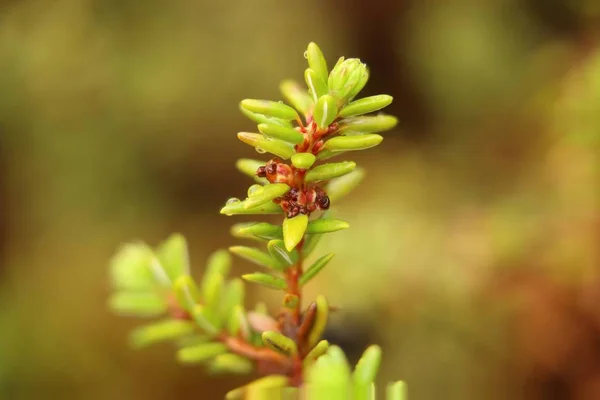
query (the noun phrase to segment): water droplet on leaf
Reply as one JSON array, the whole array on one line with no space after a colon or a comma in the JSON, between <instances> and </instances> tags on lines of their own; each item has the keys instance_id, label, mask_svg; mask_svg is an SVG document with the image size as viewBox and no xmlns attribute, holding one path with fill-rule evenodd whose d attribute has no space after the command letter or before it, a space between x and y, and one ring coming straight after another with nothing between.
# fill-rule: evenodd
<instances>
[{"instance_id":1,"label":"water droplet on leaf","mask_svg":"<svg viewBox=\"0 0 600 400\"><path fill-rule=\"evenodd\" d=\"M266 153L266 150L262 149L264 148L259 147L255 147L256 152L260 154L262 154Z\"/></svg>"},{"instance_id":2,"label":"water droplet on leaf","mask_svg":"<svg viewBox=\"0 0 600 400\"><path fill-rule=\"evenodd\" d=\"M235 204L240 202L241 200L237 198L231 198L226 201L226 205L230 205Z\"/></svg>"},{"instance_id":3,"label":"water droplet on leaf","mask_svg":"<svg viewBox=\"0 0 600 400\"><path fill-rule=\"evenodd\" d=\"M263 192L263 186L258 184L257 184L250 186L247 192L248 196L251 197L255 195L257 195Z\"/></svg>"},{"instance_id":4,"label":"water droplet on leaf","mask_svg":"<svg viewBox=\"0 0 600 400\"><path fill-rule=\"evenodd\" d=\"M307 59L308 59L308 51L305 51L303 54L304 58Z\"/></svg>"}]
</instances>

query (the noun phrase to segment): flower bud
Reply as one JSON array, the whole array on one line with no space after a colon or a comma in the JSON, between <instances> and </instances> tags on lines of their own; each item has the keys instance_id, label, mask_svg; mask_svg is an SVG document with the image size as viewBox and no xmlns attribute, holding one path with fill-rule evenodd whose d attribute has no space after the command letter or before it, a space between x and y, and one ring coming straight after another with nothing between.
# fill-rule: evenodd
<instances>
[{"instance_id":1,"label":"flower bud","mask_svg":"<svg viewBox=\"0 0 600 400\"><path fill-rule=\"evenodd\" d=\"M328 86L330 94L337 100L340 105L344 105L357 95L363 89L367 82L369 77L367 66L358 59L352 58L343 61L337 64L331 72L328 81Z\"/></svg>"}]
</instances>

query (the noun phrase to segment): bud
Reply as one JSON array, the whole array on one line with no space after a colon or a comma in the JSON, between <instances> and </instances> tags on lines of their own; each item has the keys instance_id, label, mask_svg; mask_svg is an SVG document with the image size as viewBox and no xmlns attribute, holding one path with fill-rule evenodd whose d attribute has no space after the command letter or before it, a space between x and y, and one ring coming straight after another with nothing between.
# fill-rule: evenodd
<instances>
[{"instance_id":1,"label":"bud","mask_svg":"<svg viewBox=\"0 0 600 400\"><path fill-rule=\"evenodd\" d=\"M356 58L352 58L343 61L337 64L331 72L328 81L329 93L337 99L339 105L344 105L357 95L363 89L367 82L369 77L369 73L366 65Z\"/></svg>"}]
</instances>

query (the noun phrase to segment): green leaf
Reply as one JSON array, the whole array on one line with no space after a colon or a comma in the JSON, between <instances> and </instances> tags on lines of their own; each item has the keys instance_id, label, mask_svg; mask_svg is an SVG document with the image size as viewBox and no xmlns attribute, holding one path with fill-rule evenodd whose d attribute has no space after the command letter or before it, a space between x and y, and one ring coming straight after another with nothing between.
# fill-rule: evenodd
<instances>
[{"instance_id":1,"label":"green leaf","mask_svg":"<svg viewBox=\"0 0 600 400\"><path fill-rule=\"evenodd\" d=\"M263 273L258 272L254 273L242 275L242 278L249 282L257 283L268 288L281 290L286 289L287 285L284 279L267 274Z\"/></svg>"},{"instance_id":2,"label":"green leaf","mask_svg":"<svg viewBox=\"0 0 600 400\"><path fill-rule=\"evenodd\" d=\"M177 352L177 359L180 363L187 364L195 364L204 362L216 356L227 352L227 348L225 344L221 343L206 343L179 349Z\"/></svg>"},{"instance_id":3,"label":"green leaf","mask_svg":"<svg viewBox=\"0 0 600 400\"><path fill-rule=\"evenodd\" d=\"M112 258L110 265L112 281L115 288L120 289L130 289L134 290L149 289L156 287L156 279L150 268L150 264L153 257L152 251L144 243L129 243L122 246Z\"/></svg>"},{"instance_id":4,"label":"green leaf","mask_svg":"<svg viewBox=\"0 0 600 400\"><path fill-rule=\"evenodd\" d=\"M224 289L224 277L219 274L210 275L210 279L205 279L203 282L203 297L204 303L207 307L215 309L220 303Z\"/></svg>"},{"instance_id":5,"label":"green leaf","mask_svg":"<svg viewBox=\"0 0 600 400\"><path fill-rule=\"evenodd\" d=\"M325 142L324 148L333 152L344 151L353 151L369 149L378 145L383 141L383 137L376 134L363 134L365 135L347 136L338 136L330 139Z\"/></svg>"},{"instance_id":6,"label":"green leaf","mask_svg":"<svg viewBox=\"0 0 600 400\"><path fill-rule=\"evenodd\" d=\"M376 95L363 98L359 100L354 101L350 103L341 109L339 113L339 117L344 118L365 114L373 112L381 109L389 105L393 101L393 97L388 95Z\"/></svg>"},{"instance_id":7,"label":"green leaf","mask_svg":"<svg viewBox=\"0 0 600 400\"><path fill-rule=\"evenodd\" d=\"M315 320L308 336L308 347L311 348L315 346L319 341L324 331L327 324L329 312L329 305L327 299L323 296L319 295L316 299L317 310Z\"/></svg>"},{"instance_id":8,"label":"green leaf","mask_svg":"<svg viewBox=\"0 0 600 400\"><path fill-rule=\"evenodd\" d=\"M313 114L314 120L319 128L324 129L328 127L335 119L338 112L335 99L331 95L326 95L320 96L315 105Z\"/></svg>"},{"instance_id":9,"label":"green leaf","mask_svg":"<svg viewBox=\"0 0 600 400\"><path fill-rule=\"evenodd\" d=\"M120 315L127 316L136 316L145 317L158 316L164 314L167 310L167 304L164 298L155 293L147 292L134 292L123 291L112 294L109 300L109 306L112 311Z\"/></svg>"},{"instance_id":10,"label":"green leaf","mask_svg":"<svg viewBox=\"0 0 600 400\"><path fill-rule=\"evenodd\" d=\"M251 120L258 124L263 123L271 123L291 127L290 121L278 118L267 117L267 116L258 113L254 113L242 107L240 103L240 109L243 114Z\"/></svg>"},{"instance_id":11,"label":"green leaf","mask_svg":"<svg viewBox=\"0 0 600 400\"><path fill-rule=\"evenodd\" d=\"M250 328L247 319L247 317L242 305L238 305L234 307L233 312L229 315L227 328L228 332L231 336L237 336L241 332L243 338L248 340L250 333Z\"/></svg>"},{"instance_id":12,"label":"green leaf","mask_svg":"<svg viewBox=\"0 0 600 400\"><path fill-rule=\"evenodd\" d=\"M244 236L251 235L259 238L268 240L275 239L283 239L283 233L281 225L274 225L267 223L262 222L260 223L252 223L241 226L237 229L238 235Z\"/></svg>"},{"instance_id":13,"label":"green leaf","mask_svg":"<svg viewBox=\"0 0 600 400\"><path fill-rule=\"evenodd\" d=\"M356 366L353 375L353 380L355 384L368 384L374 381L381 362L381 357L382 355L380 346L372 345L366 349Z\"/></svg>"},{"instance_id":14,"label":"green leaf","mask_svg":"<svg viewBox=\"0 0 600 400\"><path fill-rule=\"evenodd\" d=\"M257 152L262 153L268 152L284 159L289 159L295 152L294 146L284 141L276 139L270 139L266 138L261 134L245 132L239 132L237 135L238 139L247 144L255 148Z\"/></svg>"},{"instance_id":15,"label":"green leaf","mask_svg":"<svg viewBox=\"0 0 600 400\"><path fill-rule=\"evenodd\" d=\"M308 257L317 246L321 239L323 235L321 234L307 234L303 245L302 252L304 258Z\"/></svg>"},{"instance_id":16,"label":"green leaf","mask_svg":"<svg viewBox=\"0 0 600 400\"><path fill-rule=\"evenodd\" d=\"M271 269L280 270L280 271L284 269L284 265L270 255L256 248L244 246L233 246L228 249L233 253L255 264Z\"/></svg>"},{"instance_id":17,"label":"green leaf","mask_svg":"<svg viewBox=\"0 0 600 400\"><path fill-rule=\"evenodd\" d=\"M373 116L364 116L348 118L342 120L338 133L345 135L355 135L359 134L380 132L389 130L395 127L398 121L396 117L384 114L381 114Z\"/></svg>"},{"instance_id":18,"label":"green leaf","mask_svg":"<svg viewBox=\"0 0 600 400\"><path fill-rule=\"evenodd\" d=\"M264 331L261 336L263 343L269 348L275 351L288 357L293 357L297 355L298 350L295 342L291 339L278 332L274 331Z\"/></svg>"},{"instance_id":19,"label":"green leaf","mask_svg":"<svg viewBox=\"0 0 600 400\"><path fill-rule=\"evenodd\" d=\"M332 364L336 366L338 370L342 373L346 380L350 378L350 366L346 357L343 351L339 346L334 345L329 347L327 353L329 360L331 360Z\"/></svg>"},{"instance_id":20,"label":"green leaf","mask_svg":"<svg viewBox=\"0 0 600 400\"><path fill-rule=\"evenodd\" d=\"M199 302L200 298L200 292L194 280L189 276L185 275L178 278L173 285L173 288L179 305L187 311L189 311Z\"/></svg>"},{"instance_id":21,"label":"green leaf","mask_svg":"<svg viewBox=\"0 0 600 400\"><path fill-rule=\"evenodd\" d=\"M303 360L303 365L306 367L317 360L321 356L326 353L329 347L329 342L326 340L321 340L317 345L313 347Z\"/></svg>"},{"instance_id":22,"label":"green leaf","mask_svg":"<svg viewBox=\"0 0 600 400\"><path fill-rule=\"evenodd\" d=\"M279 264L283 266L282 270L285 270L289 266L294 264L298 259L298 255L297 251L293 250L288 252L283 241L284 240L270 240L267 246L269 252L272 258L276 260Z\"/></svg>"},{"instance_id":23,"label":"green leaf","mask_svg":"<svg viewBox=\"0 0 600 400\"><path fill-rule=\"evenodd\" d=\"M297 153L291 157L291 160L294 167L301 169L309 169L313 165L316 160L316 156L311 153Z\"/></svg>"},{"instance_id":24,"label":"green leaf","mask_svg":"<svg viewBox=\"0 0 600 400\"><path fill-rule=\"evenodd\" d=\"M283 222L283 234L285 247L288 252L292 251L302 240L308 224L308 216L304 214L300 214L292 218L285 218Z\"/></svg>"},{"instance_id":25,"label":"green leaf","mask_svg":"<svg viewBox=\"0 0 600 400\"><path fill-rule=\"evenodd\" d=\"M207 266L204 275L204 280L215 274L226 276L229 274L232 264L232 260L230 255L225 249L221 249L212 253L209 257L207 262Z\"/></svg>"},{"instance_id":26,"label":"green leaf","mask_svg":"<svg viewBox=\"0 0 600 400\"><path fill-rule=\"evenodd\" d=\"M279 102L266 100L246 99L240 103L241 107L251 112L265 115L269 117L273 117L288 120L294 120L298 118L297 112L291 107Z\"/></svg>"},{"instance_id":27,"label":"green leaf","mask_svg":"<svg viewBox=\"0 0 600 400\"><path fill-rule=\"evenodd\" d=\"M274 395L273 399L277 399L280 398L278 391L272 389L282 389L289 383L289 378L283 375L270 375L254 381L242 387L233 390L227 393L225 399L228 400L255 399L265 398L265 393L273 393Z\"/></svg>"},{"instance_id":28,"label":"green leaf","mask_svg":"<svg viewBox=\"0 0 600 400\"><path fill-rule=\"evenodd\" d=\"M176 340L194 333L194 326L193 322L180 320L168 319L137 328L130 333L129 338L130 344L135 348L142 348L160 342Z\"/></svg>"},{"instance_id":29,"label":"green leaf","mask_svg":"<svg viewBox=\"0 0 600 400\"><path fill-rule=\"evenodd\" d=\"M321 218L310 221L308 224L306 231L307 234L324 233L328 233L337 231L349 228L349 224L345 221L337 219L329 218Z\"/></svg>"},{"instance_id":30,"label":"green leaf","mask_svg":"<svg viewBox=\"0 0 600 400\"><path fill-rule=\"evenodd\" d=\"M246 201L241 201L238 199L230 199L226 205L219 212L228 216L242 214L282 214L283 212L282 208L279 205L272 202L267 202L258 206L251 208L245 208Z\"/></svg>"},{"instance_id":31,"label":"green leaf","mask_svg":"<svg viewBox=\"0 0 600 400\"><path fill-rule=\"evenodd\" d=\"M402 381L398 381L391 383L387 386L386 393L386 400L407 400L407 396L406 391L407 393L406 384Z\"/></svg>"},{"instance_id":32,"label":"green leaf","mask_svg":"<svg viewBox=\"0 0 600 400\"><path fill-rule=\"evenodd\" d=\"M321 271L329 262L334 257L334 253L330 253L321 257L314 262L300 277L299 281L301 285L305 285Z\"/></svg>"},{"instance_id":33,"label":"green leaf","mask_svg":"<svg viewBox=\"0 0 600 400\"><path fill-rule=\"evenodd\" d=\"M239 171L248 176L252 178L257 182L263 184L268 183L268 180L265 178L261 178L256 175L258 168L265 165L266 162L252 159L241 158L236 161L236 167Z\"/></svg>"},{"instance_id":34,"label":"green leaf","mask_svg":"<svg viewBox=\"0 0 600 400\"><path fill-rule=\"evenodd\" d=\"M324 161L322 160L327 160L336 156L338 156L344 153L343 151L334 152L330 150L325 148L321 148L317 155L317 160Z\"/></svg>"},{"instance_id":35,"label":"green leaf","mask_svg":"<svg viewBox=\"0 0 600 400\"><path fill-rule=\"evenodd\" d=\"M244 301L245 289L243 282L239 278L235 278L228 282L225 288L223 302L223 311L226 316L231 315L236 306L242 306Z\"/></svg>"},{"instance_id":36,"label":"green leaf","mask_svg":"<svg viewBox=\"0 0 600 400\"><path fill-rule=\"evenodd\" d=\"M271 201L278 197L282 196L289 191L290 187L286 184L282 183L275 183L266 185L260 190L255 191L245 202L244 207L245 209L249 209L257 207L263 204Z\"/></svg>"},{"instance_id":37,"label":"green leaf","mask_svg":"<svg viewBox=\"0 0 600 400\"><path fill-rule=\"evenodd\" d=\"M369 79L370 75L368 68L365 68L365 70L359 77L356 83L352 89L348 92L347 99L348 102L353 100L362 90L366 85Z\"/></svg>"},{"instance_id":38,"label":"green leaf","mask_svg":"<svg viewBox=\"0 0 600 400\"><path fill-rule=\"evenodd\" d=\"M197 305L191 310L191 314L195 321L202 330L208 335L212 336L218 334L219 330L211 321L207 311L205 307L201 305Z\"/></svg>"},{"instance_id":39,"label":"green leaf","mask_svg":"<svg viewBox=\"0 0 600 400\"><path fill-rule=\"evenodd\" d=\"M317 100L328 92L327 82L321 79L315 71L310 68L305 70L305 80L307 85L309 89L309 93L312 97L314 102L317 102Z\"/></svg>"},{"instance_id":40,"label":"green leaf","mask_svg":"<svg viewBox=\"0 0 600 400\"><path fill-rule=\"evenodd\" d=\"M358 94L365 85L369 77L369 73L366 65L356 58L351 58L342 61L333 68L328 79L328 85L330 93L338 100L340 104L344 104Z\"/></svg>"},{"instance_id":41,"label":"green leaf","mask_svg":"<svg viewBox=\"0 0 600 400\"><path fill-rule=\"evenodd\" d=\"M296 82L289 80L284 80L280 86L280 90L283 95L290 104L295 108L305 115L307 115L311 110L314 104L314 102L308 93L306 89Z\"/></svg>"},{"instance_id":42,"label":"green leaf","mask_svg":"<svg viewBox=\"0 0 600 400\"><path fill-rule=\"evenodd\" d=\"M253 366L252 362L245 358L232 353L226 353L215 356L208 366L208 370L210 373L217 374L225 373L230 374L248 374L253 370Z\"/></svg>"},{"instance_id":43,"label":"green leaf","mask_svg":"<svg viewBox=\"0 0 600 400\"><path fill-rule=\"evenodd\" d=\"M285 141L290 143L297 144L304 142L304 135L295 129L272 124L259 124L258 128L260 132L269 137Z\"/></svg>"},{"instance_id":44,"label":"green leaf","mask_svg":"<svg viewBox=\"0 0 600 400\"><path fill-rule=\"evenodd\" d=\"M187 242L183 235L177 233L172 235L160 245L156 252L157 257L171 280L175 280L179 276L189 274L189 259Z\"/></svg>"},{"instance_id":45,"label":"green leaf","mask_svg":"<svg viewBox=\"0 0 600 400\"><path fill-rule=\"evenodd\" d=\"M347 161L342 162L322 164L314 168L307 173L305 179L306 182L319 181L327 180L347 174L353 171L356 166L356 162Z\"/></svg>"},{"instance_id":46,"label":"green leaf","mask_svg":"<svg viewBox=\"0 0 600 400\"><path fill-rule=\"evenodd\" d=\"M306 56L307 54L308 63L310 68L315 71L316 75L325 82L328 78L329 72L327 66L326 60L321 50L316 43L312 42L308 45Z\"/></svg>"},{"instance_id":47,"label":"green leaf","mask_svg":"<svg viewBox=\"0 0 600 400\"><path fill-rule=\"evenodd\" d=\"M335 203L344 197L348 194L364 179L365 173L364 169L360 168L356 168L356 169L347 175L330 180L326 187L326 191L330 201Z\"/></svg>"}]
</instances>

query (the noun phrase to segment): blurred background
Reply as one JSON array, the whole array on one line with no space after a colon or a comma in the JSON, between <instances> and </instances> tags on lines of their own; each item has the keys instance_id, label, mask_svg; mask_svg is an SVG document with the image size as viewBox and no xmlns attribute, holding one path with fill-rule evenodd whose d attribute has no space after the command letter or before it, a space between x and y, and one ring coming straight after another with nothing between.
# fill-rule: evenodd
<instances>
[{"instance_id":1,"label":"blurred background","mask_svg":"<svg viewBox=\"0 0 600 400\"><path fill-rule=\"evenodd\" d=\"M128 349L126 333L140 322L111 316L105 303L109 292L108 261L120 243L140 238L155 246L172 232L183 232L189 240L194 271L200 274L210 251L233 244L228 227L239 220L217 214L227 198L243 196L250 181L235 171L234 162L239 157L261 157L236 139L236 133L253 127L236 109L242 97L280 99L278 84L284 78L302 79L306 60L301 56L310 40L319 43L331 66L339 56L359 57L369 65L372 77L363 94L389 93L396 99L388 110L402 121L379 147L352 157L369 172L364 183L334 211L353 228L326 238L319 249L338 253L329 268L307 289L309 298L323 292L342 308L330 325L326 337L342 345L353 361L373 341L385 348L381 382L399 378L408 381L411 399L600 399L600 4L597 0L395 1L275 1L0 0L0 399L217 399L247 378L208 378L200 368L177 366L172 347L165 345L138 352ZM266 299L275 311L279 294L252 291L251 299ZM235 274L255 271L250 264L237 260Z\"/></svg>"}]
</instances>

